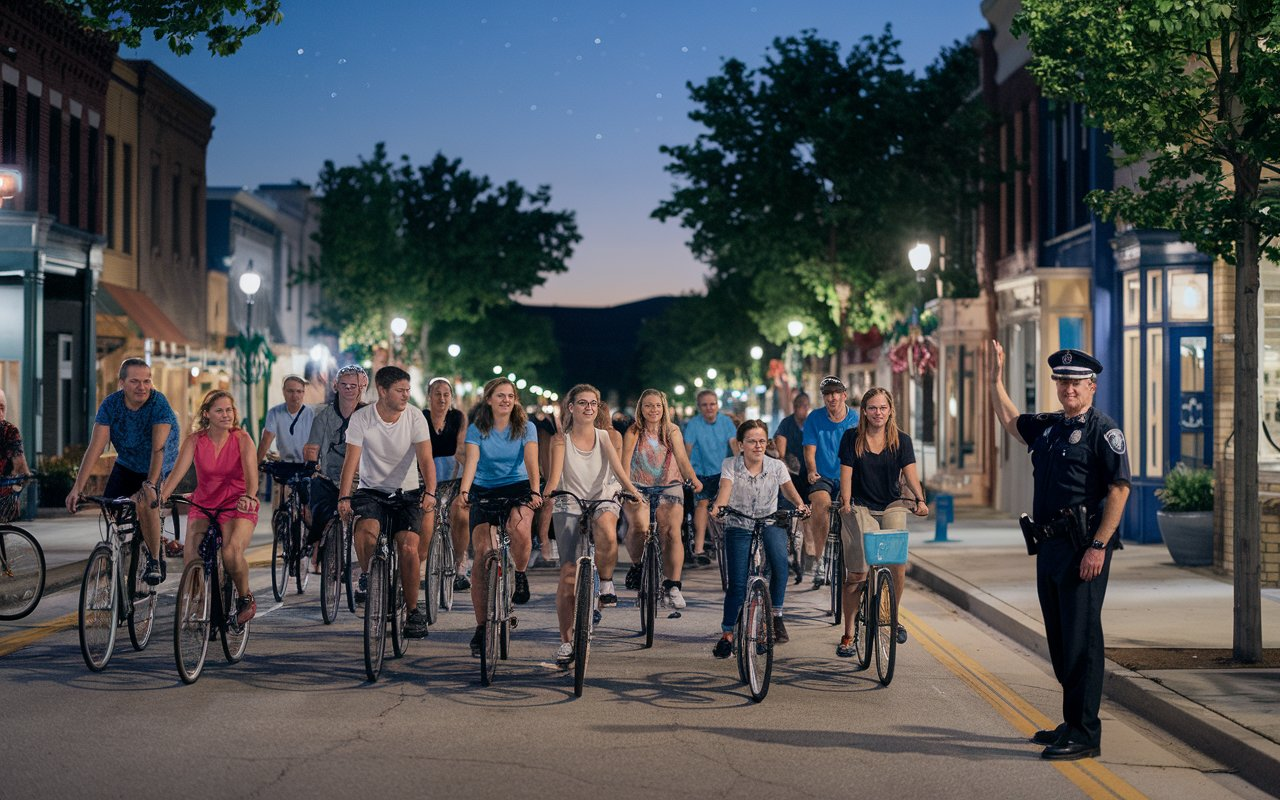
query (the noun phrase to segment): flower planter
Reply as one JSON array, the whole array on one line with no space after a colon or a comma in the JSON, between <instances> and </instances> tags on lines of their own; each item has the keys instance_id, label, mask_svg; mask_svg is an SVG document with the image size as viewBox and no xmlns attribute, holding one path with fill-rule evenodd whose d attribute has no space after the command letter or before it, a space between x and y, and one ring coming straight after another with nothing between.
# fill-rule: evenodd
<instances>
[{"instance_id":1,"label":"flower planter","mask_svg":"<svg viewBox=\"0 0 1280 800\"><path fill-rule=\"evenodd\" d=\"M1181 512L1157 511L1157 519L1161 535L1175 563L1180 566L1208 566L1213 564L1213 511Z\"/></svg>"}]
</instances>

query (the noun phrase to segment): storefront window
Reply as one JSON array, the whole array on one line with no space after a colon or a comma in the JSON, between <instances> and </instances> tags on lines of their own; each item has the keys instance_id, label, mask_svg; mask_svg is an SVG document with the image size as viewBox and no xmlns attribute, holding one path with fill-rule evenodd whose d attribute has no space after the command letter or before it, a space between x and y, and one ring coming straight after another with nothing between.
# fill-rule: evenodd
<instances>
[{"instance_id":1,"label":"storefront window","mask_svg":"<svg viewBox=\"0 0 1280 800\"><path fill-rule=\"evenodd\" d=\"M1209 321L1209 277L1207 273L1195 273L1187 271L1170 271L1168 275L1169 319L1174 322L1194 322Z\"/></svg>"},{"instance_id":2,"label":"storefront window","mask_svg":"<svg viewBox=\"0 0 1280 800\"><path fill-rule=\"evenodd\" d=\"M1179 338L1179 364L1181 397L1179 411L1180 461L1191 467L1204 466L1206 455L1205 448L1206 372L1207 338L1202 336L1185 336Z\"/></svg>"},{"instance_id":3,"label":"storefront window","mask_svg":"<svg viewBox=\"0 0 1280 800\"><path fill-rule=\"evenodd\" d=\"M1263 308L1262 317L1261 389L1262 393L1261 413L1264 430L1260 439L1259 460L1280 464L1280 449L1275 445L1280 445L1280 271L1266 264L1261 271Z\"/></svg>"},{"instance_id":4,"label":"storefront window","mask_svg":"<svg viewBox=\"0 0 1280 800\"><path fill-rule=\"evenodd\" d=\"M1124 363L1125 367L1124 390L1124 428L1125 436L1131 447L1137 447L1142 440L1140 430L1142 415L1141 393L1142 379L1142 345L1140 330L1126 330L1124 334ZM1140 461L1132 466L1141 474L1143 465Z\"/></svg>"},{"instance_id":5,"label":"storefront window","mask_svg":"<svg viewBox=\"0 0 1280 800\"><path fill-rule=\"evenodd\" d=\"M1146 318L1148 323L1160 322L1163 318L1163 301L1162 282L1163 274L1159 271L1154 271L1147 274L1148 285L1147 289Z\"/></svg>"},{"instance_id":6,"label":"storefront window","mask_svg":"<svg viewBox=\"0 0 1280 800\"><path fill-rule=\"evenodd\" d=\"M1127 276L1124 280L1124 308L1123 321L1125 325L1135 325L1141 323L1141 277L1135 273Z\"/></svg>"},{"instance_id":7,"label":"storefront window","mask_svg":"<svg viewBox=\"0 0 1280 800\"><path fill-rule=\"evenodd\" d=\"M1145 471L1148 476L1162 475L1164 470L1163 433L1165 429L1163 424L1165 367L1163 357L1164 335L1163 329L1151 329L1147 331L1146 374L1146 413L1143 419L1145 434Z\"/></svg>"}]
</instances>

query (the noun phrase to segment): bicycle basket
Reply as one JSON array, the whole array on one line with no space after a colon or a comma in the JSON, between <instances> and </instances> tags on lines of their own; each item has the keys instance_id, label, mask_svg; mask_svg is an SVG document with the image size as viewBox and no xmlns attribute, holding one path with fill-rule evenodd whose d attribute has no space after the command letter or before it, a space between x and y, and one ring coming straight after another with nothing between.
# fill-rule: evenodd
<instances>
[{"instance_id":1,"label":"bicycle basket","mask_svg":"<svg viewBox=\"0 0 1280 800\"><path fill-rule=\"evenodd\" d=\"M907 563L908 551L908 532L904 530L894 531L868 532L863 533L865 556L866 561L869 565L902 564Z\"/></svg>"}]
</instances>

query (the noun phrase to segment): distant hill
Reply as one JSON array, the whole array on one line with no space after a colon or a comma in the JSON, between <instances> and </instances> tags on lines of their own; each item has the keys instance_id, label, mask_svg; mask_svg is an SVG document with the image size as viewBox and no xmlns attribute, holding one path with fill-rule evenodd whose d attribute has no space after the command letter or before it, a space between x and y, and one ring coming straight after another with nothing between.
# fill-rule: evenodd
<instances>
[{"instance_id":1,"label":"distant hill","mask_svg":"<svg viewBox=\"0 0 1280 800\"><path fill-rule=\"evenodd\" d=\"M590 383L600 389L611 406L616 408L621 401L636 397L643 388L636 383L638 334L645 320L658 317L677 299L673 296L660 296L612 307L588 307L523 305L526 312L550 319L561 356L561 372L567 381L561 392L578 383Z\"/></svg>"}]
</instances>

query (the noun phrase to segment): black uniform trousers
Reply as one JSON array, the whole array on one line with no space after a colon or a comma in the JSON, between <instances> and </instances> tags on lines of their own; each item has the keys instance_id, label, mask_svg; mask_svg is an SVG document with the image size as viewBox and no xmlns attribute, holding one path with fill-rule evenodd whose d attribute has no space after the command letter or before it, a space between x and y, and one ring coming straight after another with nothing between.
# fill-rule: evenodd
<instances>
[{"instance_id":1,"label":"black uniform trousers","mask_svg":"<svg viewBox=\"0 0 1280 800\"><path fill-rule=\"evenodd\" d=\"M1091 581L1080 580L1079 571L1083 553L1076 550L1068 536L1042 542L1037 558L1037 587L1054 674L1063 689L1063 721L1068 725L1068 740L1094 747L1100 746L1101 727L1099 713L1104 674L1104 643L1101 614L1113 552L1108 548L1101 573Z\"/></svg>"}]
</instances>

